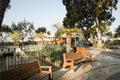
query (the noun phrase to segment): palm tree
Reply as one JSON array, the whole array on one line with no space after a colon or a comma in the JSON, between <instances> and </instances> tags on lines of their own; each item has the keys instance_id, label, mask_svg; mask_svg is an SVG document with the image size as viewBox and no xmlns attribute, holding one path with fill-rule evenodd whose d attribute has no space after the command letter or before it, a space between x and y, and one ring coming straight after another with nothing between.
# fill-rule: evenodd
<instances>
[{"instance_id":1,"label":"palm tree","mask_svg":"<svg viewBox=\"0 0 120 80\"><path fill-rule=\"evenodd\" d=\"M10 8L9 4L10 2L10 0L0 0L0 27L1 27L3 20L5 12L7 8Z\"/></svg>"},{"instance_id":2,"label":"palm tree","mask_svg":"<svg viewBox=\"0 0 120 80\"><path fill-rule=\"evenodd\" d=\"M61 34L66 34L66 39L67 37L66 43L67 41L66 50L68 52L70 52L71 48L71 37L72 33L80 33L80 29L76 28L66 28L64 27L60 29L59 32Z\"/></svg>"}]
</instances>

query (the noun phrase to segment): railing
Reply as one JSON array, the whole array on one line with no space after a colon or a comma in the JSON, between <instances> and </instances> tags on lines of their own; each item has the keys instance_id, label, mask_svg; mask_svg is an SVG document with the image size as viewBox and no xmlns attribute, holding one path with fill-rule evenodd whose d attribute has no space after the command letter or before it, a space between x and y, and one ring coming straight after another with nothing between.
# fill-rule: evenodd
<instances>
[{"instance_id":1,"label":"railing","mask_svg":"<svg viewBox=\"0 0 120 80\"><path fill-rule=\"evenodd\" d=\"M17 47L12 47L12 48L10 47L7 51L7 49L6 47L4 51L4 49L2 46L2 50L0 47L0 55L5 55L3 56L0 58L0 72L8 70L18 66L24 64L28 63L36 59L36 58L40 60L40 64L43 65L48 65L53 66L53 70L55 70L61 67L63 62L62 59L63 61L62 57L62 53L66 52L65 51L65 47L60 45L51 46L47 45L42 45L44 46L39 45L35 46L37 45L25 45L27 46L23 46L21 47L22 51L28 56L21 56L21 52L19 52L19 56L15 51L15 48ZM7 55L10 53L13 53L12 57L11 55ZM6 55L4 54L8 54Z\"/></svg>"},{"instance_id":2,"label":"railing","mask_svg":"<svg viewBox=\"0 0 120 80\"><path fill-rule=\"evenodd\" d=\"M21 57L7 57L5 58L0 58L0 72L8 70L16 67L23 64L29 63L35 60L36 59L38 58L34 57L25 58Z\"/></svg>"}]
</instances>

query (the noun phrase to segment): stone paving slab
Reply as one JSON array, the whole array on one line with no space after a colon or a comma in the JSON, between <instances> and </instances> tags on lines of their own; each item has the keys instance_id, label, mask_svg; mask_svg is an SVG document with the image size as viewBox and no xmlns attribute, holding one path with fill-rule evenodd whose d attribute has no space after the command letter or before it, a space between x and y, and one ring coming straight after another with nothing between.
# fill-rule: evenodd
<instances>
[{"instance_id":1,"label":"stone paving slab","mask_svg":"<svg viewBox=\"0 0 120 80\"><path fill-rule=\"evenodd\" d=\"M82 63L78 65L75 66L75 72L74 72L70 70L68 69L70 68L65 69L63 68L59 70L54 72L53 75L53 79L56 80L105 80L114 74L118 72L120 72L120 59L116 58L103 54L101 54L102 52L98 50L91 50L93 60L93 64L91 65L86 63Z\"/></svg>"},{"instance_id":2,"label":"stone paving slab","mask_svg":"<svg viewBox=\"0 0 120 80\"><path fill-rule=\"evenodd\" d=\"M120 80L120 72L119 72L115 74L106 79L107 80Z\"/></svg>"},{"instance_id":3,"label":"stone paving slab","mask_svg":"<svg viewBox=\"0 0 120 80\"><path fill-rule=\"evenodd\" d=\"M119 69L120 65L120 64L118 65L112 65L108 66L98 69L94 69L88 72L82 74L78 76L73 79L70 80L105 80L112 75L118 72L120 72L120 67ZM113 80L115 80L114 78ZM108 79L109 80L110 78ZM112 79L113 78L111 78L111 79Z\"/></svg>"},{"instance_id":4,"label":"stone paving slab","mask_svg":"<svg viewBox=\"0 0 120 80\"><path fill-rule=\"evenodd\" d=\"M90 47L91 51L99 52L107 55L110 56L117 58L119 58L120 60L120 49L97 49L91 48Z\"/></svg>"}]
</instances>

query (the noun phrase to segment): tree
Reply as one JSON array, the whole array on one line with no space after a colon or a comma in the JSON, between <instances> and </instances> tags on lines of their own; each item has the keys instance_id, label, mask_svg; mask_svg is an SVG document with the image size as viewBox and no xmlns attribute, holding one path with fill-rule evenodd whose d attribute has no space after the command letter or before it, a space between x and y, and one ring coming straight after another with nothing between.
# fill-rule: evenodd
<instances>
[{"instance_id":1,"label":"tree","mask_svg":"<svg viewBox=\"0 0 120 80\"><path fill-rule=\"evenodd\" d=\"M46 28L44 27L40 27L36 30L34 31L37 33L41 33L39 32L46 33Z\"/></svg>"},{"instance_id":2,"label":"tree","mask_svg":"<svg viewBox=\"0 0 120 80\"><path fill-rule=\"evenodd\" d=\"M34 36L36 37L34 38L40 38L44 36L45 35L41 32L40 33L36 33Z\"/></svg>"},{"instance_id":3,"label":"tree","mask_svg":"<svg viewBox=\"0 0 120 80\"><path fill-rule=\"evenodd\" d=\"M67 42L66 40L67 43L67 45L66 48L67 46L66 51L69 52L71 48L71 37L72 33L80 33L80 29L76 28L67 28L62 25L64 24L57 23L52 26L55 27L57 30L55 34L57 37L60 37L64 34L66 34Z\"/></svg>"},{"instance_id":4,"label":"tree","mask_svg":"<svg viewBox=\"0 0 120 80\"><path fill-rule=\"evenodd\" d=\"M90 37L97 36L95 35L96 33L94 26L93 27L85 28L86 29L82 28L81 29L83 30L81 30L86 40L88 40Z\"/></svg>"},{"instance_id":5,"label":"tree","mask_svg":"<svg viewBox=\"0 0 120 80\"><path fill-rule=\"evenodd\" d=\"M52 27L54 27L58 30L62 25L63 24L57 23L53 24Z\"/></svg>"},{"instance_id":6,"label":"tree","mask_svg":"<svg viewBox=\"0 0 120 80\"><path fill-rule=\"evenodd\" d=\"M59 23L56 23L51 26L57 29L56 33L55 31L55 36L60 37L61 37L61 35L59 31L63 28L63 25Z\"/></svg>"},{"instance_id":7,"label":"tree","mask_svg":"<svg viewBox=\"0 0 120 80\"><path fill-rule=\"evenodd\" d=\"M93 25L93 26L86 28L81 28L84 36L87 41L89 38L93 38L97 37L97 36L96 32L97 34L96 29L96 25ZM102 34L106 33L111 29L109 27L104 24L100 24L101 28ZM95 42L93 41L92 40L93 44L95 44L97 43L93 43Z\"/></svg>"},{"instance_id":8,"label":"tree","mask_svg":"<svg viewBox=\"0 0 120 80\"><path fill-rule=\"evenodd\" d=\"M35 29L33 23L32 23L28 21L24 20L20 22L17 23L19 24L12 23L11 28L12 26L12 30L21 34L20 36L21 36L22 41L27 37L31 36L32 37Z\"/></svg>"},{"instance_id":9,"label":"tree","mask_svg":"<svg viewBox=\"0 0 120 80\"><path fill-rule=\"evenodd\" d=\"M1 28L0 26L0 31L2 38L2 42L6 41L6 40L12 32L12 29L7 25L3 24Z\"/></svg>"},{"instance_id":10,"label":"tree","mask_svg":"<svg viewBox=\"0 0 120 80\"><path fill-rule=\"evenodd\" d=\"M21 36L20 38L21 34L17 32L12 32L14 33L10 35L11 39L16 43L20 41L18 40L21 40Z\"/></svg>"},{"instance_id":11,"label":"tree","mask_svg":"<svg viewBox=\"0 0 120 80\"><path fill-rule=\"evenodd\" d=\"M48 33L46 34L51 35L51 32L49 31L46 32Z\"/></svg>"},{"instance_id":12,"label":"tree","mask_svg":"<svg viewBox=\"0 0 120 80\"><path fill-rule=\"evenodd\" d=\"M112 32L110 31L105 33L107 34L106 35L110 37L111 39L112 37Z\"/></svg>"},{"instance_id":13,"label":"tree","mask_svg":"<svg viewBox=\"0 0 120 80\"><path fill-rule=\"evenodd\" d=\"M63 3L66 7L67 13L65 18L64 19L63 23L65 27L70 27L70 28L74 27L75 24L79 25L76 27L87 27L87 28L93 25L95 25L96 29L97 40L98 44L97 42L97 47L101 46L102 42L102 32L100 24L101 26L101 24L110 25L115 19L112 15L113 9L116 9L116 5L118 1L116 0L63 0Z\"/></svg>"},{"instance_id":14,"label":"tree","mask_svg":"<svg viewBox=\"0 0 120 80\"><path fill-rule=\"evenodd\" d=\"M67 50L65 51L70 52L71 48L71 37L72 33L80 33L80 29L76 28L71 28L73 29L69 28L61 27L63 28L59 29L58 33L61 34L66 34L67 42L66 40L67 44L66 46L67 48L66 47Z\"/></svg>"},{"instance_id":15,"label":"tree","mask_svg":"<svg viewBox=\"0 0 120 80\"><path fill-rule=\"evenodd\" d=\"M37 33L33 36L36 38L41 38L41 41L43 45L44 43L44 39L43 41L44 33L42 32L38 33Z\"/></svg>"},{"instance_id":16,"label":"tree","mask_svg":"<svg viewBox=\"0 0 120 80\"><path fill-rule=\"evenodd\" d=\"M120 37L120 24L115 30L115 37Z\"/></svg>"},{"instance_id":17,"label":"tree","mask_svg":"<svg viewBox=\"0 0 120 80\"><path fill-rule=\"evenodd\" d=\"M7 8L10 8L10 4L9 6L10 0L0 0L0 28L2 26L3 18L4 18L5 12Z\"/></svg>"},{"instance_id":18,"label":"tree","mask_svg":"<svg viewBox=\"0 0 120 80\"><path fill-rule=\"evenodd\" d=\"M41 43L44 44L43 36L44 37L45 36L44 33L46 33L46 28L44 27L39 27L36 31L35 29L36 34L35 35L36 38L41 38Z\"/></svg>"}]
</instances>

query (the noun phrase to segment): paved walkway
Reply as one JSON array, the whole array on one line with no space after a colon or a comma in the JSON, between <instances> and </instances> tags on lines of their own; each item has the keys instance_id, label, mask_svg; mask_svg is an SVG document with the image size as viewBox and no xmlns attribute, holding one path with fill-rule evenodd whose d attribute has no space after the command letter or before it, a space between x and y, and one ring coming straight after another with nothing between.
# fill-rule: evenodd
<instances>
[{"instance_id":1,"label":"paved walkway","mask_svg":"<svg viewBox=\"0 0 120 80\"><path fill-rule=\"evenodd\" d=\"M109 50L105 50L91 49L92 56L93 60L93 64L91 65L86 63L82 63L75 66L75 72L74 72L70 70L68 69L70 68L65 69L63 68L57 71L53 72L53 79L56 80L119 80L117 79L119 77L120 79L120 58L113 57L113 56L109 54L108 56ZM110 51L111 53L113 51L115 53L116 52L118 51L118 55L120 50L114 51L112 50L112 51ZM117 78L115 78L116 76ZM113 79L114 78L116 79Z\"/></svg>"},{"instance_id":2,"label":"paved walkway","mask_svg":"<svg viewBox=\"0 0 120 80\"><path fill-rule=\"evenodd\" d=\"M120 80L120 72L119 72L115 74L106 79L107 80Z\"/></svg>"}]
</instances>

